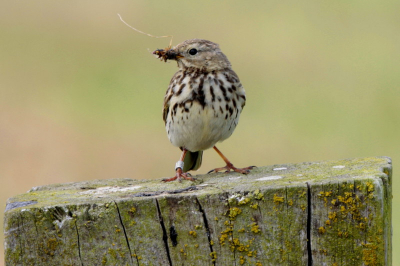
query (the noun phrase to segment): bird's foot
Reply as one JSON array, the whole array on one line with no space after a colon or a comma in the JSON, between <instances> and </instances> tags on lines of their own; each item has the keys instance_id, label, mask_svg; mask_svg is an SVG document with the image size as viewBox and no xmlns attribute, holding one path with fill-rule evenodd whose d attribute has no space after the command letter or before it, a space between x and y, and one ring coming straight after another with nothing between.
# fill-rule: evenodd
<instances>
[{"instance_id":1,"label":"bird's foot","mask_svg":"<svg viewBox=\"0 0 400 266\"><path fill-rule=\"evenodd\" d=\"M232 163L228 163L225 167L217 168L214 169L208 172L208 174L211 173L215 172L216 173L221 171L225 171L227 173L231 171L237 172L243 174L247 174L249 173L251 169L255 168L257 166L251 166L243 168L238 168L234 167Z\"/></svg>"},{"instance_id":2,"label":"bird's foot","mask_svg":"<svg viewBox=\"0 0 400 266\"><path fill-rule=\"evenodd\" d=\"M182 179L193 181L195 181L195 178L192 177L190 173L187 172L185 173L184 174L181 168L177 168L176 171L176 175L174 177L170 178L168 178L162 179L162 182L168 182L172 181L177 180L180 182L182 181Z\"/></svg>"}]
</instances>

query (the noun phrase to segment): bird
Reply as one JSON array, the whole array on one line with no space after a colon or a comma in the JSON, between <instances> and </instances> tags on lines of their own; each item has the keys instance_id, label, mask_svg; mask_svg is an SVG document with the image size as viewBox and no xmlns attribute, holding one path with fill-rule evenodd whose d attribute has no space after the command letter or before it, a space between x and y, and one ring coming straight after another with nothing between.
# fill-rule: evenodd
<instances>
[{"instance_id":1,"label":"bird","mask_svg":"<svg viewBox=\"0 0 400 266\"><path fill-rule=\"evenodd\" d=\"M245 91L237 75L232 69L231 63L216 43L202 39L189 39L171 48L171 46L164 49L158 49L153 52L155 56L163 61L176 60L179 69L172 77L164 98L163 113L163 118L169 140L174 146L179 147L182 151L179 161L175 165L175 176L161 180L167 182L184 179L193 181L195 180L188 171L200 169L202 161L203 151L212 148L218 153L225 162L226 166L209 171L208 173L223 171L228 172L233 171L247 175L254 166L243 168L236 168L222 153L216 146L216 143L223 141L230 137L238 124L240 115L245 105L246 99Z\"/></svg>"}]
</instances>

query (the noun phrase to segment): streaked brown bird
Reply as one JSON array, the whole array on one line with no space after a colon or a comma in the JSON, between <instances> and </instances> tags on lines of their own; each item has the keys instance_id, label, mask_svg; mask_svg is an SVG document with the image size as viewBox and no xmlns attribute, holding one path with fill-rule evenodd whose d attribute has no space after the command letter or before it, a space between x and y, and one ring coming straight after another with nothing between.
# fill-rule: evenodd
<instances>
[{"instance_id":1,"label":"streaked brown bird","mask_svg":"<svg viewBox=\"0 0 400 266\"><path fill-rule=\"evenodd\" d=\"M178 147L182 150L182 154L175 167L176 173L174 177L162 180L166 182L183 179L194 180L187 171L196 170L201 166L203 151L213 147L226 163L225 167L213 169L208 173L222 171L228 172L232 170L246 175L254 166L243 168L236 168L219 150L215 145L231 136L237 125L246 100L245 91L236 73L232 70L230 62L220 49L218 44L203 39L193 39L182 42L173 48L159 49L152 53L164 61L171 60L176 60L179 68L171 80L164 99L163 118L169 139L173 145Z\"/></svg>"}]
</instances>

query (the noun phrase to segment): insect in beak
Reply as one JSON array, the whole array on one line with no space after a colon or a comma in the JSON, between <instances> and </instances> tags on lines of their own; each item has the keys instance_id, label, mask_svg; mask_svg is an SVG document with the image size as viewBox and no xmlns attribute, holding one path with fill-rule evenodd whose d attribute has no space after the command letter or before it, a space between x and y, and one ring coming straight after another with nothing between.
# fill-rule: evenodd
<instances>
[{"instance_id":1,"label":"insect in beak","mask_svg":"<svg viewBox=\"0 0 400 266\"><path fill-rule=\"evenodd\" d=\"M183 56L178 53L174 50L168 47L164 49L158 49L153 52L154 55L158 58L165 62L168 60L177 60L181 58L183 58Z\"/></svg>"}]
</instances>

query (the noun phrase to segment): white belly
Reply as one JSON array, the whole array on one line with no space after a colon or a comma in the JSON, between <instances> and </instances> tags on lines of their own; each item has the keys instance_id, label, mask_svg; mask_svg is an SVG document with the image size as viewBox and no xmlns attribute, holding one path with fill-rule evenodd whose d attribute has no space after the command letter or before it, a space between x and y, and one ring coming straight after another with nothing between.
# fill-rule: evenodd
<instances>
[{"instance_id":1,"label":"white belly","mask_svg":"<svg viewBox=\"0 0 400 266\"><path fill-rule=\"evenodd\" d=\"M240 111L238 110L234 111L232 115L226 109L222 109L214 107L214 110L209 106L202 107L199 103L193 101L193 105L190 107L189 112L184 112L185 108L178 108L173 120L171 116L173 112L170 112L167 119L166 128L169 139L174 146L185 148L190 151L198 151L208 149L212 147L218 142L227 139L233 132L239 120Z\"/></svg>"}]
</instances>

